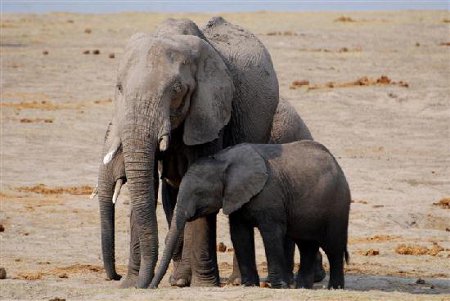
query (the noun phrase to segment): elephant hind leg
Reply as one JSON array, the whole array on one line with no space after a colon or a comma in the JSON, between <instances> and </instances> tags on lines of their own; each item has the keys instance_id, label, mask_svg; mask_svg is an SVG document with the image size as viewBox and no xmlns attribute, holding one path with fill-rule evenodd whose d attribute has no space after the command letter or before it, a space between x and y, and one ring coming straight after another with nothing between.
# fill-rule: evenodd
<instances>
[{"instance_id":1,"label":"elephant hind leg","mask_svg":"<svg viewBox=\"0 0 450 301\"><path fill-rule=\"evenodd\" d=\"M300 252L300 266L297 279L296 288L304 288L311 289L314 283L315 267L316 256L319 249L319 244L315 241L311 241L301 240L297 242Z\"/></svg>"},{"instance_id":2,"label":"elephant hind leg","mask_svg":"<svg viewBox=\"0 0 450 301\"><path fill-rule=\"evenodd\" d=\"M343 289L345 284L344 277L344 265L343 267L344 261L344 252L335 252L331 253L327 253L328 258L330 266L330 278L328 286L329 289Z\"/></svg>"}]
</instances>

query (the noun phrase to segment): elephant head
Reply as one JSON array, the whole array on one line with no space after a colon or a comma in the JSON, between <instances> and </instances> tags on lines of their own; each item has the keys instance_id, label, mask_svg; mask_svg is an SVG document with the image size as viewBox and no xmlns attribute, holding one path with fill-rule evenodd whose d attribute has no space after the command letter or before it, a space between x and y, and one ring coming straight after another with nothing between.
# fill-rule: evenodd
<instances>
[{"instance_id":1,"label":"elephant head","mask_svg":"<svg viewBox=\"0 0 450 301\"><path fill-rule=\"evenodd\" d=\"M106 270L107 278L111 280L118 280L122 277L116 273L115 264L115 243L114 230L115 226L114 221L115 209L115 203L119 194L122 185L126 183L126 179L124 163L121 147L119 146L115 155L108 164L100 164L97 190L101 220L102 251L105 270ZM117 143L118 139L115 127L112 123L109 123L105 137L103 154L104 156L114 143Z\"/></svg>"},{"instance_id":2,"label":"elephant head","mask_svg":"<svg viewBox=\"0 0 450 301\"><path fill-rule=\"evenodd\" d=\"M135 34L129 41L119 66L114 105L115 134L103 163L108 166L115 157L120 149L123 153L126 176L131 199L131 206L136 214L141 254L141 263L137 286L141 288L147 287L153 277L158 251L158 241L155 203L156 154L170 147L171 130L182 127L183 133L182 142L187 145L203 144L218 138L220 132L230 119L234 87L232 79L222 58L208 42L195 35L166 34L160 29L156 34ZM113 214L103 214L102 224L112 224Z\"/></svg>"},{"instance_id":3,"label":"elephant head","mask_svg":"<svg viewBox=\"0 0 450 301\"><path fill-rule=\"evenodd\" d=\"M224 213L228 215L240 208L263 189L268 178L268 172L264 159L248 144L241 145L225 150L211 157L200 159L190 167L181 182L178 198L167 239L163 257L150 287L156 288L166 272L177 243L177 239L187 222L206 215L216 213L222 208Z\"/></svg>"}]
</instances>

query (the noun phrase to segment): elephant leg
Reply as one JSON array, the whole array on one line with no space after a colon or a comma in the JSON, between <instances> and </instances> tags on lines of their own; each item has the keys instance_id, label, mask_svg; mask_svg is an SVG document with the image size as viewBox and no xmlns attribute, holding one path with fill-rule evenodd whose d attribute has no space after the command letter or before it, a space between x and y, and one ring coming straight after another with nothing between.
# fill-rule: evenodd
<instances>
[{"instance_id":1,"label":"elephant leg","mask_svg":"<svg viewBox=\"0 0 450 301\"><path fill-rule=\"evenodd\" d=\"M331 252L327 253L328 261L329 259L330 269L330 279L328 285L328 289L332 288L335 289L343 289L344 287L344 265L343 267L344 261L344 255L343 257L344 252L343 251L341 252Z\"/></svg>"},{"instance_id":2,"label":"elephant leg","mask_svg":"<svg viewBox=\"0 0 450 301\"><path fill-rule=\"evenodd\" d=\"M292 284L294 280L293 270L294 266L294 264L295 242L291 239L289 237L285 237L284 244L285 255L287 272L288 274L289 284Z\"/></svg>"},{"instance_id":3,"label":"elephant leg","mask_svg":"<svg viewBox=\"0 0 450 301\"><path fill-rule=\"evenodd\" d=\"M241 222L239 217L235 217L231 214L230 219L230 231L231 237L235 251L235 255L233 260L238 262L238 271L240 271L241 283L246 286L259 286L259 278L256 265L254 238L254 228Z\"/></svg>"},{"instance_id":4,"label":"elephant leg","mask_svg":"<svg viewBox=\"0 0 450 301\"><path fill-rule=\"evenodd\" d=\"M272 288L289 288L288 284L289 280L285 255L284 243L285 239L286 231L284 231L279 227L274 227L272 221L270 225L260 225L260 232L262 236L267 259L268 263L268 267L269 275L268 277Z\"/></svg>"},{"instance_id":5,"label":"elephant leg","mask_svg":"<svg viewBox=\"0 0 450 301\"><path fill-rule=\"evenodd\" d=\"M129 257L128 270L126 278L121 282L120 287L123 288L135 287L137 282L139 272L140 262L141 257L140 254L140 246L139 241L138 230L135 218L135 214L133 210L131 210L130 217L130 253Z\"/></svg>"},{"instance_id":6,"label":"elephant leg","mask_svg":"<svg viewBox=\"0 0 450 301\"><path fill-rule=\"evenodd\" d=\"M220 286L220 280L217 262L216 243L216 214L211 214L206 217L198 219L187 224L187 227L192 228L191 247L190 245L191 253L192 285L197 286Z\"/></svg>"},{"instance_id":7,"label":"elephant leg","mask_svg":"<svg viewBox=\"0 0 450 301\"><path fill-rule=\"evenodd\" d=\"M307 288L309 289L313 287L314 279L314 266L316 257L319 247L318 243L313 241L300 241L296 244L298 244L300 252L300 266L298 275L297 280L296 288Z\"/></svg>"},{"instance_id":8,"label":"elephant leg","mask_svg":"<svg viewBox=\"0 0 450 301\"><path fill-rule=\"evenodd\" d=\"M320 282L326 277L326 273L322 263L322 255L320 251L318 250L316 254L314 265L314 282Z\"/></svg>"},{"instance_id":9,"label":"elephant leg","mask_svg":"<svg viewBox=\"0 0 450 301\"><path fill-rule=\"evenodd\" d=\"M227 281L227 284L232 285L240 285L242 284L241 273L240 271L238 262L236 256L236 252L233 257L233 268L232 273L229 277Z\"/></svg>"}]
</instances>

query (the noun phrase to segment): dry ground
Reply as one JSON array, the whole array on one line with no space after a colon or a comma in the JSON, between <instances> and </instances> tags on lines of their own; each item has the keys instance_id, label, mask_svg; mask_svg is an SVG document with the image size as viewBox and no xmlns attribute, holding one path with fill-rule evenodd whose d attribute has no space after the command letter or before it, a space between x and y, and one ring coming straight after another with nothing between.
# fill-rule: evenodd
<instances>
[{"instance_id":1,"label":"dry ground","mask_svg":"<svg viewBox=\"0 0 450 301\"><path fill-rule=\"evenodd\" d=\"M314 291L247 288L169 288L166 280L160 290L118 290L116 282L105 281L100 259L98 204L87 198L91 187L95 185L103 134L111 115L117 65L128 37L138 31L151 31L157 23L169 16L186 16L203 25L212 15L208 14L175 15L130 13L97 15L58 13L39 15L25 14L21 15L3 14L1 21L1 200L0 223L4 229L0 234L0 266L6 267L7 279L0 281L0 299L50 299L56 297L71 299L179 299L248 300L253 299L374 300L450 300L450 212L445 198L450 196L450 152L449 12L409 12L325 13L268 13L223 14L225 18L252 30L268 47L279 77L281 94L293 103L309 126L315 138L330 148L346 172L353 194L349 232L351 261L347 268L347 291L329 291L320 288L327 282L319 283ZM120 197L117 212L117 259L120 271L124 273L127 261L129 199L126 190ZM230 274L233 252L219 253L221 276ZM225 216L219 216L219 240L231 247ZM266 272L263 248L258 237L258 260L262 276ZM167 228L159 205L160 239L162 245Z\"/></svg>"}]
</instances>

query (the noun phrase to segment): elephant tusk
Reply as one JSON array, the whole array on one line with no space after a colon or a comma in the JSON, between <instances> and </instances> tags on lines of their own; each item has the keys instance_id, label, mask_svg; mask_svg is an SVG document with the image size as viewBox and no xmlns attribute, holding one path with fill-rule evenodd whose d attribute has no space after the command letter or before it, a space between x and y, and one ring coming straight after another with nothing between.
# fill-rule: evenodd
<instances>
[{"instance_id":1,"label":"elephant tusk","mask_svg":"<svg viewBox=\"0 0 450 301\"><path fill-rule=\"evenodd\" d=\"M94 188L89 198L92 199L96 198L95 197L98 193L98 183Z\"/></svg>"},{"instance_id":2,"label":"elephant tusk","mask_svg":"<svg viewBox=\"0 0 450 301\"><path fill-rule=\"evenodd\" d=\"M169 136L166 134L164 135L160 138L159 145L159 150L162 152L166 151L168 147L169 143Z\"/></svg>"},{"instance_id":3,"label":"elephant tusk","mask_svg":"<svg viewBox=\"0 0 450 301\"><path fill-rule=\"evenodd\" d=\"M123 179L118 179L115 185L114 194L113 193L112 203L115 204L120 193L121 188L123 184Z\"/></svg>"},{"instance_id":4,"label":"elephant tusk","mask_svg":"<svg viewBox=\"0 0 450 301\"><path fill-rule=\"evenodd\" d=\"M114 140L111 147L109 152L104 156L103 160L103 164L108 164L114 157L116 153L119 149L121 145L121 142L119 138L115 139Z\"/></svg>"}]
</instances>

